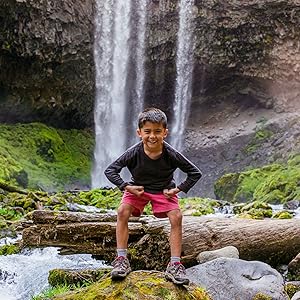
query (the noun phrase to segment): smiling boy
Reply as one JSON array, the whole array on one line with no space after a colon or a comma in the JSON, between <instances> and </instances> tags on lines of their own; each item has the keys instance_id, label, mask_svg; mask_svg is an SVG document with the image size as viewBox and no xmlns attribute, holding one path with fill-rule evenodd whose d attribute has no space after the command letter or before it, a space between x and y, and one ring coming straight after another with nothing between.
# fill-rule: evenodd
<instances>
[{"instance_id":1,"label":"smiling boy","mask_svg":"<svg viewBox=\"0 0 300 300\"><path fill-rule=\"evenodd\" d=\"M187 193L192 186L200 179L201 173L199 169L179 152L164 141L168 134L167 123L167 118L164 112L156 108L148 108L139 114L137 134L141 138L140 142L130 148L105 170L105 174L110 181L117 186L124 192L118 212L116 232L117 246L117 257L112 264L113 268L111 275L113 279L126 277L131 271L130 263L127 257L128 235L128 221L130 216L140 216L143 212L145 206L150 202L155 216L161 218L168 217L171 225L170 240L171 258L165 273L166 278L179 285L190 283L185 273L185 269L180 260L182 245L182 214L179 207L177 194L181 191ZM184 181L176 185L174 179L174 171L178 168L188 175ZM121 170L126 167L131 172L132 177L130 182L125 182L120 175Z\"/></svg>"}]
</instances>

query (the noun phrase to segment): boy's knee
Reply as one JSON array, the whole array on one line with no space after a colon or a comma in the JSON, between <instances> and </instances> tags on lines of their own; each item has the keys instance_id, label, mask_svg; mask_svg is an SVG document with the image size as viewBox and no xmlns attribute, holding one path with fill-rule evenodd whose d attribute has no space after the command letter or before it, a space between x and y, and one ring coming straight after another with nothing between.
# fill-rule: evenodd
<instances>
[{"instance_id":1,"label":"boy's knee","mask_svg":"<svg viewBox=\"0 0 300 300\"><path fill-rule=\"evenodd\" d=\"M168 216L171 224L171 225L175 226L173 225L177 226L182 224L182 218L183 218L182 214L180 210L176 210L169 212Z\"/></svg>"},{"instance_id":2,"label":"boy's knee","mask_svg":"<svg viewBox=\"0 0 300 300\"><path fill-rule=\"evenodd\" d=\"M118 219L124 220L128 220L131 215L132 211L131 207L130 207L126 205L121 205L118 209L117 213L118 215Z\"/></svg>"}]
</instances>

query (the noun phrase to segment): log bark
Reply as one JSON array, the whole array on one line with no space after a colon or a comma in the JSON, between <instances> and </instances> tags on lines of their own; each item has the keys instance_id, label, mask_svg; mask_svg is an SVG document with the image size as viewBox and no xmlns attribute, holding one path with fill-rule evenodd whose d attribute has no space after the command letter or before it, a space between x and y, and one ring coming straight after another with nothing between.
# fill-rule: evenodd
<instances>
[{"instance_id":1,"label":"log bark","mask_svg":"<svg viewBox=\"0 0 300 300\"><path fill-rule=\"evenodd\" d=\"M238 248L241 259L250 260L259 260L274 266L287 263L300 252L300 219L283 220L273 219L258 220L198 217L184 217L183 226L183 243L182 254L183 260L187 266L195 265L197 255L203 251L213 250L231 245ZM90 216L85 213L55 212L43 212L39 211L34 219L35 225L23 230L23 242L24 246L44 247L49 246L55 246L60 247L63 254L80 253L90 253L110 262L114 257L116 241L115 236L116 222L110 222L102 215L97 218L97 213ZM170 232L170 225L168 219L148 219L147 223L143 218L139 220L135 218L133 222L129 222L129 251L133 269L152 269L163 270L168 262L170 254L168 239ZM37 215L44 217L44 225ZM68 221L62 224L63 217ZM100 221L101 216L104 221Z\"/></svg>"}]
</instances>

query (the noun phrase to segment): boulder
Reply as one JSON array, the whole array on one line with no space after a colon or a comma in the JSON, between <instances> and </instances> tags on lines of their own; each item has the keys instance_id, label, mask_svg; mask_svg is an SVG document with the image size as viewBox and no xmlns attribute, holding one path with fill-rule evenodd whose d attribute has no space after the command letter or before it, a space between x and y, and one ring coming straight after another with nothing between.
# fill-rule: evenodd
<instances>
[{"instance_id":1,"label":"boulder","mask_svg":"<svg viewBox=\"0 0 300 300\"><path fill-rule=\"evenodd\" d=\"M220 257L239 258L239 252L237 248L233 246L228 246L220 249L209 251L204 251L200 253L199 254L197 257L197 261L199 264L207 262Z\"/></svg>"},{"instance_id":2,"label":"boulder","mask_svg":"<svg viewBox=\"0 0 300 300\"><path fill-rule=\"evenodd\" d=\"M234 258L218 258L211 261L187 269L187 274L191 282L206 289L214 300L230 300L235 299L252 300L259 295L264 295L272 299L281 300L288 300L289 298L284 290L284 282L281 274L268 265L258 261L247 261Z\"/></svg>"}]
</instances>

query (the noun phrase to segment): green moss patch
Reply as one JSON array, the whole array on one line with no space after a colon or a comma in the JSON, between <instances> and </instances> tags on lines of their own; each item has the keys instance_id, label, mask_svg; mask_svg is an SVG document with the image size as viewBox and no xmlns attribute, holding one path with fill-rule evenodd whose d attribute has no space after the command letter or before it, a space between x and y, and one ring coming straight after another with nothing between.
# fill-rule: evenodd
<instances>
[{"instance_id":1,"label":"green moss patch","mask_svg":"<svg viewBox=\"0 0 300 300\"><path fill-rule=\"evenodd\" d=\"M12 244L10 245L4 245L0 247L0 255L9 255L16 254L20 252L20 250L19 246Z\"/></svg>"},{"instance_id":2,"label":"green moss patch","mask_svg":"<svg viewBox=\"0 0 300 300\"><path fill-rule=\"evenodd\" d=\"M284 165L278 164L274 164L239 173L226 174L216 181L214 188L217 198L231 202L242 202L257 201L271 203L275 204L284 203L291 200L300 198L300 188L299 184L300 180L300 154L294 156Z\"/></svg>"},{"instance_id":3,"label":"green moss patch","mask_svg":"<svg viewBox=\"0 0 300 300\"><path fill-rule=\"evenodd\" d=\"M90 174L94 140L92 132L85 130L65 130L52 128L39 123L33 123L29 124L0 125L0 162L1 166L0 173L0 179L6 182L25 188L52 190L62 189L67 185L75 182L84 185L88 185L90 180Z\"/></svg>"}]
</instances>

